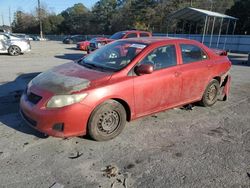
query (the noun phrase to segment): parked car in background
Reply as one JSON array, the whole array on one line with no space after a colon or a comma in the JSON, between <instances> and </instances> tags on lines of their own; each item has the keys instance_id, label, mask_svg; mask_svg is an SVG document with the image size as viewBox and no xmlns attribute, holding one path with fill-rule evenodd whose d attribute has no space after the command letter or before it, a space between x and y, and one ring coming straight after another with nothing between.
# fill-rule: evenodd
<instances>
[{"instance_id":1,"label":"parked car in background","mask_svg":"<svg viewBox=\"0 0 250 188\"><path fill-rule=\"evenodd\" d=\"M122 39L130 38L145 37L151 37L152 35L152 33L145 31L133 30L130 30L126 31L121 31L114 34L109 38L100 38L94 41L90 42L89 47L89 51L93 51L111 42L115 40Z\"/></svg>"},{"instance_id":2,"label":"parked car in background","mask_svg":"<svg viewBox=\"0 0 250 188\"><path fill-rule=\"evenodd\" d=\"M31 37L33 41L40 41L41 40L40 36L34 35L30 35L30 39Z\"/></svg>"},{"instance_id":3,"label":"parked car in background","mask_svg":"<svg viewBox=\"0 0 250 188\"><path fill-rule=\"evenodd\" d=\"M85 40L87 41L82 41L77 43L76 48L83 51L88 51L90 43L93 42L95 42L97 40L103 40L107 38L101 37L95 37L97 38L93 38L89 41Z\"/></svg>"},{"instance_id":4,"label":"parked car in background","mask_svg":"<svg viewBox=\"0 0 250 188\"><path fill-rule=\"evenodd\" d=\"M87 36L85 35L71 35L73 36L68 36L63 39L63 43L66 44L76 44L77 42L89 40L91 39Z\"/></svg>"},{"instance_id":5,"label":"parked car in background","mask_svg":"<svg viewBox=\"0 0 250 188\"><path fill-rule=\"evenodd\" d=\"M228 97L231 79L229 73L231 63L227 57L219 55L199 42L187 39L161 38L151 37L153 38L133 38L115 41L87 55L78 61L58 66L39 75L31 80L21 98L20 103L21 114L30 126L48 135L60 137L68 137L88 134L94 139L99 141L108 140L113 138L120 134L124 127L126 122L147 115L168 109L199 101L204 106L212 106L219 99L224 100Z\"/></svg>"},{"instance_id":6,"label":"parked car in background","mask_svg":"<svg viewBox=\"0 0 250 188\"><path fill-rule=\"evenodd\" d=\"M17 33L19 34L16 33L15 34L11 34L17 37L26 39L27 40L31 41L34 39L28 35L24 34L21 34Z\"/></svg>"},{"instance_id":7,"label":"parked car in background","mask_svg":"<svg viewBox=\"0 0 250 188\"><path fill-rule=\"evenodd\" d=\"M8 33L0 33L0 53L8 53L13 56L16 56L29 51L31 50L30 40L29 42L27 39L16 37L18 36Z\"/></svg>"}]
</instances>

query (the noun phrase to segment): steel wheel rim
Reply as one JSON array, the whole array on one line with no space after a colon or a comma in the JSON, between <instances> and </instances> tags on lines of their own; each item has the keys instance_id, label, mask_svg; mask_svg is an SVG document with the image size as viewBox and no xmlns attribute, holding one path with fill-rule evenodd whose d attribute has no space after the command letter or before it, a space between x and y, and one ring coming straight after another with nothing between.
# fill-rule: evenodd
<instances>
[{"instance_id":1,"label":"steel wheel rim","mask_svg":"<svg viewBox=\"0 0 250 188\"><path fill-rule=\"evenodd\" d=\"M106 111L108 112L103 112L100 116L100 117L98 121L98 126L97 126L99 131L107 135L111 134L116 131L119 126L120 122L120 116L118 112L114 111Z\"/></svg>"},{"instance_id":2,"label":"steel wheel rim","mask_svg":"<svg viewBox=\"0 0 250 188\"><path fill-rule=\"evenodd\" d=\"M208 90L207 95L207 99L212 102L214 101L217 95L217 89L215 85L211 85Z\"/></svg>"}]
</instances>

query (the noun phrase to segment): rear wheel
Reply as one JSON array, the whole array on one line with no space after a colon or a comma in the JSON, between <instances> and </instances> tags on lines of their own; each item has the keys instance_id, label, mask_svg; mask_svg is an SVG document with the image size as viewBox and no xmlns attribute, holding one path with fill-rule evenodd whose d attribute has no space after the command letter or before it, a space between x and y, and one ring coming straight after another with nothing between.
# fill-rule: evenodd
<instances>
[{"instance_id":1,"label":"rear wheel","mask_svg":"<svg viewBox=\"0 0 250 188\"><path fill-rule=\"evenodd\" d=\"M220 86L218 81L214 79L208 84L208 85L204 93L201 102L200 100L201 105L206 107L214 105L218 99L219 90Z\"/></svg>"},{"instance_id":2,"label":"rear wheel","mask_svg":"<svg viewBox=\"0 0 250 188\"><path fill-rule=\"evenodd\" d=\"M10 46L8 50L8 53L12 56L16 56L21 54L21 50L18 46L14 45L12 46Z\"/></svg>"},{"instance_id":3,"label":"rear wheel","mask_svg":"<svg viewBox=\"0 0 250 188\"><path fill-rule=\"evenodd\" d=\"M89 120L88 125L88 133L94 140L99 141L104 141L112 139L117 136L121 133L126 123L126 112L124 108L119 102L112 100L108 100L96 108L92 113Z\"/></svg>"}]
</instances>

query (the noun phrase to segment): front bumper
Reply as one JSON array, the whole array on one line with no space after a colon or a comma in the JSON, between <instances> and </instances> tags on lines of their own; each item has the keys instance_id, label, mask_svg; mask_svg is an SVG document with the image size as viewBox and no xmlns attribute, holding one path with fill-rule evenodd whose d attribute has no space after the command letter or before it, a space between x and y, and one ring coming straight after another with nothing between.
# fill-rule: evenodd
<instances>
[{"instance_id":1,"label":"front bumper","mask_svg":"<svg viewBox=\"0 0 250 188\"><path fill-rule=\"evenodd\" d=\"M83 104L79 103L64 107L55 109L48 109L44 106L47 102L44 98L36 104L31 103L28 99L27 95L24 93L21 98L20 103L20 111L21 115L26 122L32 127L39 131L48 135L58 137L63 137L80 136L86 134L86 130L88 119L90 115L91 111L89 107ZM57 130L54 128L56 124L63 124L63 130Z\"/></svg>"},{"instance_id":2,"label":"front bumper","mask_svg":"<svg viewBox=\"0 0 250 188\"><path fill-rule=\"evenodd\" d=\"M225 76L222 76L222 82L220 86L219 98L218 99L222 101L226 101L228 99L230 91L231 81L231 76L229 74L225 74Z\"/></svg>"}]
</instances>

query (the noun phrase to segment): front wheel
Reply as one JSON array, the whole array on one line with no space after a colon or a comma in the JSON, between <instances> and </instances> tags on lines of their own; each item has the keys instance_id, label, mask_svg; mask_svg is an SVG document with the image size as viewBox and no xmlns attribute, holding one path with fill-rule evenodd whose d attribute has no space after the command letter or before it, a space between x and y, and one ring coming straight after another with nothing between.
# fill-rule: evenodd
<instances>
[{"instance_id":1,"label":"front wheel","mask_svg":"<svg viewBox=\"0 0 250 188\"><path fill-rule=\"evenodd\" d=\"M104 102L93 111L88 122L88 133L94 140L99 141L104 141L112 139L117 136L121 133L126 123L126 112L124 108L119 102L113 100L109 100L105 102Z\"/></svg>"},{"instance_id":2,"label":"front wheel","mask_svg":"<svg viewBox=\"0 0 250 188\"><path fill-rule=\"evenodd\" d=\"M18 46L12 45L14 46L10 46L8 50L8 53L12 56L16 56L21 54L21 50Z\"/></svg>"},{"instance_id":3,"label":"front wheel","mask_svg":"<svg viewBox=\"0 0 250 188\"><path fill-rule=\"evenodd\" d=\"M214 105L218 99L218 97L220 86L218 81L214 79L208 84L208 85L204 93L201 102L200 100L201 105L206 107Z\"/></svg>"}]
</instances>

